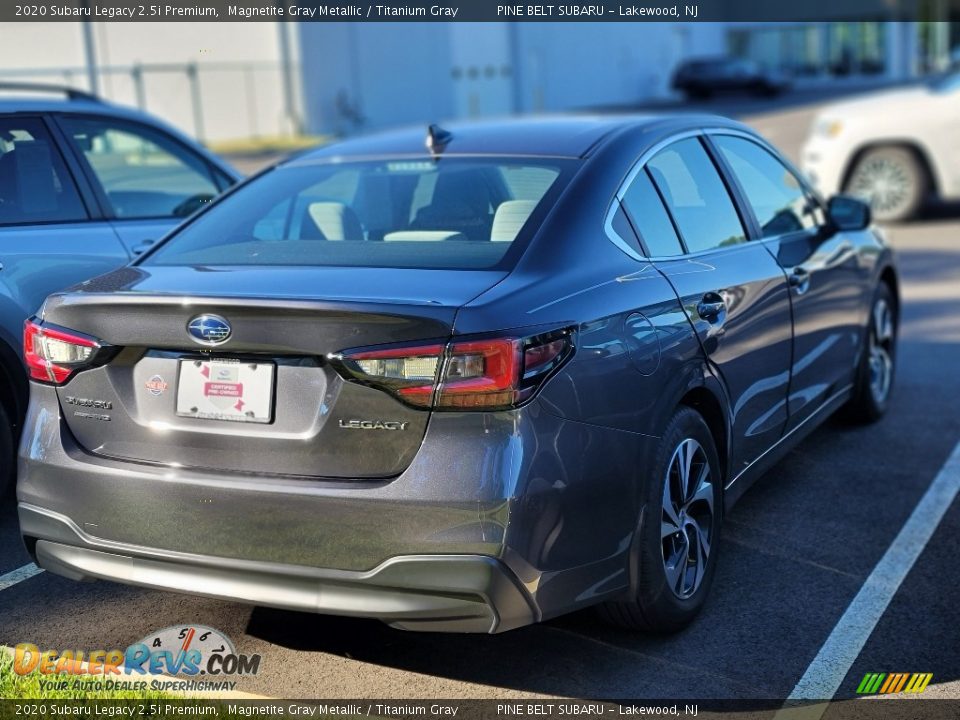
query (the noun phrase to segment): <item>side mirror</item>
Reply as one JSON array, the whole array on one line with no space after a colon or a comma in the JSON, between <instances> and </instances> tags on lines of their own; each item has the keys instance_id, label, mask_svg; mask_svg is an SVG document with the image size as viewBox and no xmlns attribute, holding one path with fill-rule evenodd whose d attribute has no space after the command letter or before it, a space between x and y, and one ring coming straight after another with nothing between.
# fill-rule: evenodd
<instances>
[{"instance_id":1,"label":"side mirror","mask_svg":"<svg viewBox=\"0 0 960 720\"><path fill-rule=\"evenodd\" d=\"M838 195L831 198L828 203L828 215L834 226L840 230L849 231L865 230L871 224L872 218L870 206L864 201L846 195Z\"/></svg>"}]
</instances>

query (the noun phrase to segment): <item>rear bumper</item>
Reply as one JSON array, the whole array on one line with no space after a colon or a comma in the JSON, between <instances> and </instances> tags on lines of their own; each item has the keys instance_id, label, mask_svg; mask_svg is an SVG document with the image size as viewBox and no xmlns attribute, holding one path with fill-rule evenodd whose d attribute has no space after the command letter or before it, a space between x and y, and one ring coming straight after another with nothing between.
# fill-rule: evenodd
<instances>
[{"instance_id":1,"label":"rear bumper","mask_svg":"<svg viewBox=\"0 0 960 720\"><path fill-rule=\"evenodd\" d=\"M396 478L379 481L333 482L132 463L91 455L80 448L65 424L52 387L34 385L20 448L17 489L23 536L42 567L78 580L98 578L292 609L379 618L397 627L494 633L584 607L622 592L628 583L626 558L640 513L643 462L654 438L560 418L533 405L515 411L495 413L443 413L432 419L423 444L410 466Z\"/></svg>"},{"instance_id":2,"label":"rear bumper","mask_svg":"<svg viewBox=\"0 0 960 720\"><path fill-rule=\"evenodd\" d=\"M513 468L510 448L516 425L510 416L488 416L488 433L481 432L483 417L444 417L446 428L440 441L426 443L406 472L390 480L331 481L320 479L275 477L119 461L88 454L78 444L58 412L59 406L53 388L34 384L20 449L17 500L67 518L84 533L103 542L211 557L361 572L372 570L395 555L477 555L501 557L509 511L504 485L511 476L502 472L503 465ZM434 436L442 424L435 423Z\"/></svg>"},{"instance_id":3,"label":"rear bumper","mask_svg":"<svg viewBox=\"0 0 960 720\"><path fill-rule=\"evenodd\" d=\"M510 571L497 559L478 555L415 555L394 557L365 572L319 569L273 563L233 560L104 542L85 534L67 517L21 502L18 507L22 532L26 537L39 538L33 548L38 566L75 580L107 579L129 584L293 610L376 618L401 629L431 631L497 633L535 622L537 618L529 598Z\"/></svg>"}]
</instances>

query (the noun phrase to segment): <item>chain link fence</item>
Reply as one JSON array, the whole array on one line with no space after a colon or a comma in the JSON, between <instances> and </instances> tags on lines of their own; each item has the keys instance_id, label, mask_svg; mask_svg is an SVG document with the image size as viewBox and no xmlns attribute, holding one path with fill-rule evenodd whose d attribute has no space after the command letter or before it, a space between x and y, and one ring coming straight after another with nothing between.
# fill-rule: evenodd
<instances>
[{"instance_id":1,"label":"chain link fence","mask_svg":"<svg viewBox=\"0 0 960 720\"><path fill-rule=\"evenodd\" d=\"M285 74L282 62L192 62L188 63L151 63L97 67L98 94L107 100L136 107L159 116L203 142L218 143L296 136L302 134L302 116L294 79L299 76L298 69L292 66ZM0 80L60 84L88 90L88 73L85 67L0 69Z\"/></svg>"}]
</instances>

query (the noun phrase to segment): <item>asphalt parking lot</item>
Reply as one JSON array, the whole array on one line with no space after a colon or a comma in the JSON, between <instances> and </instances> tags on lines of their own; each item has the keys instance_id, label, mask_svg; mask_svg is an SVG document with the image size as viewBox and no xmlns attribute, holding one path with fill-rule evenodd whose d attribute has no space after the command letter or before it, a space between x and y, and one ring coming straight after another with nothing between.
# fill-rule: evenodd
<instances>
[{"instance_id":1,"label":"asphalt parking lot","mask_svg":"<svg viewBox=\"0 0 960 720\"><path fill-rule=\"evenodd\" d=\"M79 584L44 573L0 590L0 645L32 642L45 647L100 648L125 647L157 629L176 624L201 623L225 631L241 652L262 654L261 674L241 681L239 690L278 697L502 698L547 695L614 698L783 698L791 693L960 440L960 223L960 209L941 209L918 223L888 229L902 262L904 307L897 383L889 416L870 428L853 428L833 420L809 437L745 496L726 519L718 571L711 599L698 621L681 635L665 638L631 634L602 624L590 611L494 637L407 634L375 622L290 613L100 583ZM934 677L928 692L960 699L960 613L954 593L960 582L960 501L954 499L840 685L838 697L851 697L867 672L931 672ZM794 157L812 118L812 106L794 106L752 115L747 119ZM0 577L29 562L20 544L14 511L9 502L0 512Z\"/></svg>"}]
</instances>

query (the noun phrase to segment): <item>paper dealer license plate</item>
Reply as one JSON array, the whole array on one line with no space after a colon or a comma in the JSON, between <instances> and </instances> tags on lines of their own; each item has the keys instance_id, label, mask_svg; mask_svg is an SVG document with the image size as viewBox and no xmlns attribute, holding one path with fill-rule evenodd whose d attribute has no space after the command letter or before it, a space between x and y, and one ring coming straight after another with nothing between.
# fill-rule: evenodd
<instances>
[{"instance_id":1,"label":"paper dealer license plate","mask_svg":"<svg viewBox=\"0 0 960 720\"><path fill-rule=\"evenodd\" d=\"M274 363L251 363L234 360L217 359L213 360L180 360L176 412L178 416L217 420L258 423L268 423L272 420L275 367Z\"/></svg>"}]
</instances>

